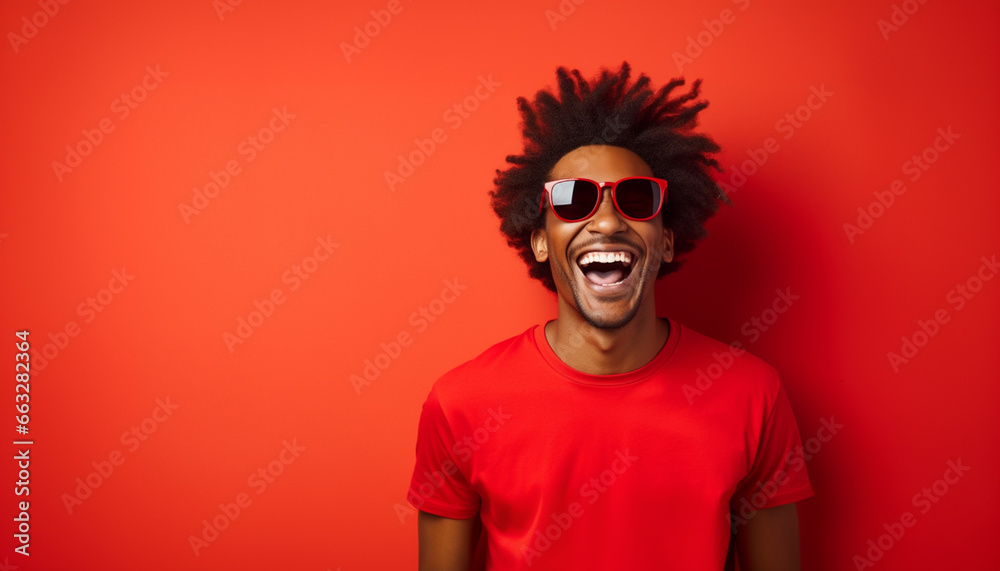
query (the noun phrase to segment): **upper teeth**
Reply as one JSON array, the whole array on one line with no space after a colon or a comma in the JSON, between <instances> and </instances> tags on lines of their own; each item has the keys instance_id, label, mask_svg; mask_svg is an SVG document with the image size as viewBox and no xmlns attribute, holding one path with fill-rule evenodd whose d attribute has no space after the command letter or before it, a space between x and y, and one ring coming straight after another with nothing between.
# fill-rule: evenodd
<instances>
[{"instance_id":1,"label":"upper teeth","mask_svg":"<svg viewBox=\"0 0 1000 571\"><path fill-rule=\"evenodd\" d=\"M606 263L621 262L628 266L631 262L632 258L630 253L622 251L616 252L589 252L583 255L579 261L579 266L586 266L592 263Z\"/></svg>"}]
</instances>

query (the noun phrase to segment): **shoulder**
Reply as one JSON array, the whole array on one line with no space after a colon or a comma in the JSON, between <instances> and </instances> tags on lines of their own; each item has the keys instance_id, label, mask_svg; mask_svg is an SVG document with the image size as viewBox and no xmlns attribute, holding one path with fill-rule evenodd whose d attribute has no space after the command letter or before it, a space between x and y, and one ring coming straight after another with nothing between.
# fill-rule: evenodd
<instances>
[{"instance_id":1,"label":"shoulder","mask_svg":"<svg viewBox=\"0 0 1000 571\"><path fill-rule=\"evenodd\" d=\"M739 341L734 341L728 344L710 337L684 325L679 325L679 341L675 356L678 365L693 375L699 388L715 387L732 396L748 397L755 395L771 402L776 398L781 386L779 374L776 368L764 360L748 352L745 345Z\"/></svg>"},{"instance_id":2,"label":"shoulder","mask_svg":"<svg viewBox=\"0 0 1000 571\"><path fill-rule=\"evenodd\" d=\"M525 367L527 362L536 357L538 353L534 339L534 330L539 326L534 325L519 334L496 343L485 350L475 357L453 368L442 375L432 386L431 394L440 399L455 399L467 394L479 392L496 383L498 379L509 377Z\"/></svg>"}]
</instances>

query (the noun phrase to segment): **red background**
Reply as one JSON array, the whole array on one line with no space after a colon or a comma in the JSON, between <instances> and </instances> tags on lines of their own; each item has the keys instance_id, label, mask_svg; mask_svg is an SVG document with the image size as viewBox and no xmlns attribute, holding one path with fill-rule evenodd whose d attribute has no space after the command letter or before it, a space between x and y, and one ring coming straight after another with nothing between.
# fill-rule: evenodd
<instances>
[{"instance_id":1,"label":"red background","mask_svg":"<svg viewBox=\"0 0 1000 571\"><path fill-rule=\"evenodd\" d=\"M660 84L677 75L705 79L702 129L723 144L722 163L736 168L771 136L780 146L734 193L682 270L658 284L659 311L722 341L739 341L782 371L804 440L815 436L825 418L844 425L807 463L817 494L800 505L804 569L850 569L906 511L917 518L900 539L885 538L875 569L995 569L998 496L998 280L988 281L959 308L948 292L977 274L983 256L997 255L998 10L996 2L649 2L563 1L538 2L404 2L390 15L386 3L243 3L221 13L211 0L159 3L70 3L48 18L36 1L16 0L0 6L3 140L0 224L0 334L9 340L0 357L14 369L16 330L31 331L30 558L13 552L15 461L2 460L4 561L21 569L415 569L417 519L404 511L420 405L437 376L494 343L555 315L555 299L534 281L500 236L486 194L505 154L520 150L515 98L553 84L556 66L579 67L587 76L626 60ZM252 500L197 556L188 539L243 492ZM897 178L908 187L852 244L844 230ZM949 320L896 372L888 357L942 308ZM244 343L229 348L224 338L277 288L284 299ZM234 159L240 173L187 222L179 209ZM384 176L440 127L446 138L392 191ZM104 118L114 127L61 181L52 168ZM412 339L359 394L350 380L403 332ZM295 290L281 276L314 253L319 237L340 245ZM914 182L903 164L933 144L939 128L959 135ZM239 144L268 126L275 108L295 115L249 163ZM753 341L742 325L771 307L780 288L800 297ZM959 459L971 469L945 490L939 485L926 514L911 500ZM831 93L787 139L775 123L809 102L813 86ZM168 73L125 117L115 101L142 83L148 67ZM94 314L77 311L124 268L133 279ZM457 126L445 112L474 94L481 76L498 83ZM65 499L88 477L101 484L69 512ZM120 435L144 422L151 433L132 451ZM450 278L467 288L452 303L434 303ZM681 67L674 61L700 33L705 47ZM248 477L269 465L278 474L263 490ZM15 440L12 377L3 422ZM123 455L108 477L93 476L115 450ZM432 323L410 319L422 306L440 311ZM306 448L282 465L284 440ZM158 398L178 407L152 421ZM897 30L880 31L896 10ZM355 38L367 24L375 37ZM79 334L60 336L71 321ZM362 45L346 56L343 44Z\"/></svg>"}]
</instances>

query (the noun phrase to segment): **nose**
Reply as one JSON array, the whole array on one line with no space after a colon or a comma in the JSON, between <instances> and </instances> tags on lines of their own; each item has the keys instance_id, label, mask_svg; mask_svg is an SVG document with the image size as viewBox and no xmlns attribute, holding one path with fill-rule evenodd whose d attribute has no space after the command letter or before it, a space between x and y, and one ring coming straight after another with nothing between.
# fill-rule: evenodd
<instances>
[{"instance_id":1,"label":"nose","mask_svg":"<svg viewBox=\"0 0 1000 571\"><path fill-rule=\"evenodd\" d=\"M597 211L590 220L587 227L590 231L597 232L608 235L626 230L627 226L626 220L617 209L613 203L611 187L605 185L602 189L602 199Z\"/></svg>"}]
</instances>

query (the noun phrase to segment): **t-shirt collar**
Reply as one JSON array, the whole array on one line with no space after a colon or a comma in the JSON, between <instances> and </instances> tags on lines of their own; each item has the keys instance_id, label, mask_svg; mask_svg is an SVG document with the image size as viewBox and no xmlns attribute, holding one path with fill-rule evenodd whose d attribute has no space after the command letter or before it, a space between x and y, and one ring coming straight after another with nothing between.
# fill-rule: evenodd
<instances>
[{"instance_id":1,"label":"t-shirt collar","mask_svg":"<svg viewBox=\"0 0 1000 571\"><path fill-rule=\"evenodd\" d=\"M681 334L681 326L674 320L670 318L663 318L668 320L670 327L670 332L666 342L657 355L649 362L635 370L623 373L608 375L594 375L581 372L571 367L561 360L550 346L545 335L545 323L533 327L533 339L536 347L543 360L558 374L576 383L592 386L606 386L611 387L632 384L643 380L662 367L671 357L679 341Z\"/></svg>"}]
</instances>

